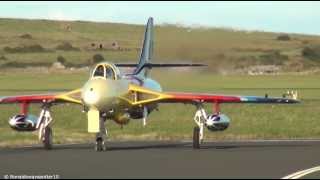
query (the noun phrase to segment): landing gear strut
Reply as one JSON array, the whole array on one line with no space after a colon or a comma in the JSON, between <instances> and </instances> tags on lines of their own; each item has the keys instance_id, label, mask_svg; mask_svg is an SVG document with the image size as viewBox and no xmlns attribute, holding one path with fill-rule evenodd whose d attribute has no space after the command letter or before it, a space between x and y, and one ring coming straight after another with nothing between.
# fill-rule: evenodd
<instances>
[{"instance_id":1,"label":"landing gear strut","mask_svg":"<svg viewBox=\"0 0 320 180\"><path fill-rule=\"evenodd\" d=\"M105 125L105 123L106 119L105 114L100 114L100 118L99 120L100 126L99 124L100 128L100 132L96 134L96 139L95 150L99 152L104 151L106 150L105 141L104 141L107 135L107 131Z\"/></svg>"},{"instance_id":2,"label":"landing gear strut","mask_svg":"<svg viewBox=\"0 0 320 180\"><path fill-rule=\"evenodd\" d=\"M194 127L193 134L193 148L195 149L199 149L201 144L203 143L204 134L204 130L205 122L207 118L207 115L202 105L200 103L198 106L197 104L197 109L198 109L194 117L194 120L197 125L198 126Z\"/></svg>"},{"instance_id":3,"label":"landing gear strut","mask_svg":"<svg viewBox=\"0 0 320 180\"><path fill-rule=\"evenodd\" d=\"M52 118L49 110L50 106L46 104L42 107L36 128L39 129L38 134L39 141L43 143L44 148L48 150L52 149L53 143L53 132L51 127L50 126L53 120Z\"/></svg>"}]
</instances>

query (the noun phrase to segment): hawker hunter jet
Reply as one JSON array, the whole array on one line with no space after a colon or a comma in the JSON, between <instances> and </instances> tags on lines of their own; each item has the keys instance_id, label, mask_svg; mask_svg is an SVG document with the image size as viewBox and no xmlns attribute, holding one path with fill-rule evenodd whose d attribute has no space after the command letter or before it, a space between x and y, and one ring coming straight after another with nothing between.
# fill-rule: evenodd
<instances>
[{"instance_id":1,"label":"hawker hunter jet","mask_svg":"<svg viewBox=\"0 0 320 180\"><path fill-rule=\"evenodd\" d=\"M222 131L228 128L230 120L226 115L221 113L219 105L223 103L266 103L285 104L298 103L296 94L290 97L273 98L265 96L261 97L253 96L237 96L210 94L171 92L163 92L159 83L151 78L149 73L152 68L185 67L192 66L204 66L201 64L170 64L152 63L153 45L153 19L149 17L145 32L143 44L138 64L114 64L107 62L97 64L93 69L88 81L84 83L83 87L70 92L36 95L28 95L1 97L0 103L16 103L21 104L21 112L9 119L9 124L14 130L21 131L38 131L39 141L43 143L45 149L51 149L53 143L52 124L53 120L49 110L52 106L64 103L72 103L80 105L87 114L88 128L88 133L95 133L96 151L102 151L106 150L105 139L107 136L107 128L105 124L106 120L112 120L121 126L128 124L131 119L141 119L144 126L146 125L148 115L157 109L159 103L176 103L191 104L196 107L194 119L196 125L193 131L193 148L198 149L203 141L204 137L204 128L214 131ZM41 110L39 116L37 117L28 113L28 106L33 103L41 104ZM120 73L119 67L130 67L132 72L124 74ZM207 113L204 108L204 103L210 103L213 107L211 113Z\"/></svg>"}]
</instances>

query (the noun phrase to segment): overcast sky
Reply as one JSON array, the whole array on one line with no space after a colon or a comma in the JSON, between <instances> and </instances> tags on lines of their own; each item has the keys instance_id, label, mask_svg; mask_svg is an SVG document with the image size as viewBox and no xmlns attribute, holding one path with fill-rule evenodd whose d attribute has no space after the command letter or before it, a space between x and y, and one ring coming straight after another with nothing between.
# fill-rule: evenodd
<instances>
[{"instance_id":1,"label":"overcast sky","mask_svg":"<svg viewBox=\"0 0 320 180\"><path fill-rule=\"evenodd\" d=\"M278 32L289 32L311 34L316 34L320 35L320 2L262 2L188 2L120 2L93 2L0 2L0 17L65 20L83 20L109 22L117 22L135 24L144 24L149 16L155 17L155 23L161 24L163 23L182 24L188 26L192 26L197 25L215 27L226 27L249 30L260 30Z\"/></svg>"}]
</instances>

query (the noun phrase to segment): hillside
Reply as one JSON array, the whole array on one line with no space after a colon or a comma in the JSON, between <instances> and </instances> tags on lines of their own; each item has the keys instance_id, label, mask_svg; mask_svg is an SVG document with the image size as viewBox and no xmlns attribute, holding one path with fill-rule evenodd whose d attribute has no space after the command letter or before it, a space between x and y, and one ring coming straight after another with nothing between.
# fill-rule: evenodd
<instances>
[{"instance_id":1,"label":"hillside","mask_svg":"<svg viewBox=\"0 0 320 180\"><path fill-rule=\"evenodd\" d=\"M293 34L289 34L289 40L285 38L281 40L277 39L284 34L277 33L237 31L229 29L215 28L195 28L179 27L172 25L157 25L156 19L154 59L158 62L180 62L184 61L191 62L205 63L209 65L209 70L213 72L239 72L246 71L248 67L259 65L275 65L280 68L280 71L289 71L293 72L310 70L320 68L320 37L316 36ZM78 21L71 22L63 21L35 20L11 19L0 19L0 68L34 66L50 66L53 62L57 61L58 56L62 56L62 62L67 66L83 66L94 63L92 59L94 55L101 54L105 60L113 62L136 62L139 54L143 36L144 26L140 25L134 25L110 23L101 23Z\"/></svg>"}]
</instances>

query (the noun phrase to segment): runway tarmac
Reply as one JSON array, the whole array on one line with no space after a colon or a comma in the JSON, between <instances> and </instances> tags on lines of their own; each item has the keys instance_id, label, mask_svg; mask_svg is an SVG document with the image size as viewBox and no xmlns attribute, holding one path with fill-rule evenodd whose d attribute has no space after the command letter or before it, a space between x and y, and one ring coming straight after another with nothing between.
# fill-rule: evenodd
<instances>
[{"instance_id":1,"label":"runway tarmac","mask_svg":"<svg viewBox=\"0 0 320 180\"><path fill-rule=\"evenodd\" d=\"M253 141L249 142L207 142L203 144L201 149L193 151L191 142L108 142L109 150L104 152L95 152L92 144L64 145L56 145L52 151L43 150L41 146L34 147L12 148L0 149L0 178L6 178L6 175L26 175L30 176L37 175L59 175L53 177L64 178L175 178L281 178L298 171L314 167L320 165L320 141ZM308 177L318 178L320 177L314 174Z\"/></svg>"}]
</instances>

